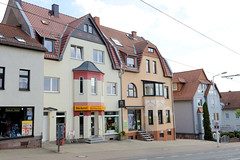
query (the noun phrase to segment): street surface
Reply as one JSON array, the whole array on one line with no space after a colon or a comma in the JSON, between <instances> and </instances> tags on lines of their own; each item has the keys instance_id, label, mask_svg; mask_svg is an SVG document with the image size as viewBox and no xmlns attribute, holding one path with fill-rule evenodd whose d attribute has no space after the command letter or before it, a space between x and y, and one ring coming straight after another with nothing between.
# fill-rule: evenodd
<instances>
[{"instance_id":1,"label":"street surface","mask_svg":"<svg viewBox=\"0 0 240 160\"><path fill-rule=\"evenodd\" d=\"M0 150L0 160L113 160L157 160L161 159L168 160L231 160L240 160L240 143L222 143L218 149L216 142L205 141L195 140L181 140L179 139L175 141L154 141L150 142L134 140L118 141L109 141L106 143L91 144L79 143L66 144L60 148L60 153L57 152L57 145L53 143L44 143L43 148L23 149L4 150Z\"/></svg>"}]
</instances>

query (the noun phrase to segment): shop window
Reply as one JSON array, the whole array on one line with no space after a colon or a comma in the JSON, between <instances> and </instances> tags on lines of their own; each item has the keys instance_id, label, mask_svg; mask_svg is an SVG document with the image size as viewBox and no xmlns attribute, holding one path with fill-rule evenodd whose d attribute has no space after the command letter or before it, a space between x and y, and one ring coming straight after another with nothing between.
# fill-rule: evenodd
<instances>
[{"instance_id":1,"label":"shop window","mask_svg":"<svg viewBox=\"0 0 240 160\"><path fill-rule=\"evenodd\" d=\"M118 112L105 112L105 133L110 134L115 134L119 132L119 117Z\"/></svg>"},{"instance_id":2,"label":"shop window","mask_svg":"<svg viewBox=\"0 0 240 160\"><path fill-rule=\"evenodd\" d=\"M27 70L20 69L19 76L19 90L30 90L30 84L29 86L30 82L30 72L31 71Z\"/></svg>"},{"instance_id":3,"label":"shop window","mask_svg":"<svg viewBox=\"0 0 240 160\"><path fill-rule=\"evenodd\" d=\"M91 92L92 94L96 94L97 93L96 90L96 78L92 77L91 80Z\"/></svg>"},{"instance_id":4,"label":"shop window","mask_svg":"<svg viewBox=\"0 0 240 160\"><path fill-rule=\"evenodd\" d=\"M170 123L170 110L166 110L166 122L169 123Z\"/></svg>"},{"instance_id":5,"label":"shop window","mask_svg":"<svg viewBox=\"0 0 240 160\"><path fill-rule=\"evenodd\" d=\"M131 84L128 84L127 96L130 97L137 97L137 92L136 87L133 83L129 83Z\"/></svg>"},{"instance_id":6,"label":"shop window","mask_svg":"<svg viewBox=\"0 0 240 160\"><path fill-rule=\"evenodd\" d=\"M4 89L4 82L5 72L5 68L4 67L0 67L0 89Z\"/></svg>"},{"instance_id":7,"label":"shop window","mask_svg":"<svg viewBox=\"0 0 240 160\"><path fill-rule=\"evenodd\" d=\"M59 78L48 77L44 77L44 91L47 92L59 92Z\"/></svg>"},{"instance_id":8,"label":"shop window","mask_svg":"<svg viewBox=\"0 0 240 160\"><path fill-rule=\"evenodd\" d=\"M149 125L153 125L153 110L148 110L148 117Z\"/></svg>"},{"instance_id":9,"label":"shop window","mask_svg":"<svg viewBox=\"0 0 240 160\"><path fill-rule=\"evenodd\" d=\"M107 85L107 94L110 95L116 95L116 83L112 83L108 82Z\"/></svg>"},{"instance_id":10,"label":"shop window","mask_svg":"<svg viewBox=\"0 0 240 160\"><path fill-rule=\"evenodd\" d=\"M158 124L163 124L162 114L162 110L158 110Z\"/></svg>"},{"instance_id":11,"label":"shop window","mask_svg":"<svg viewBox=\"0 0 240 160\"><path fill-rule=\"evenodd\" d=\"M70 51L71 49L71 58L82 60L83 58L83 48L82 47L72 46L71 47Z\"/></svg>"},{"instance_id":12,"label":"shop window","mask_svg":"<svg viewBox=\"0 0 240 160\"><path fill-rule=\"evenodd\" d=\"M103 51L97 50L93 50L93 58L94 62L101 63L105 62L103 60L104 57L103 56Z\"/></svg>"},{"instance_id":13,"label":"shop window","mask_svg":"<svg viewBox=\"0 0 240 160\"><path fill-rule=\"evenodd\" d=\"M149 60L146 60L146 72L149 73L150 73L150 67Z\"/></svg>"},{"instance_id":14,"label":"shop window","mask_svg":"<svg viewBox=\"0 0 240 160\"><path fill-rule=\"evenodd\" d=\"M165 86L164 89L164 96L167 100L169 97L169 91L167 86Z\"/></svg>"},{"instance_id":15,"label":"shop window","mask_svg":"<svg viewBox=\"0 0 240 160\"><path fill-rule=\"evenodd\" d=\"M83 77L80 77L79 80L80 84L79 82L80 86L80 89L79 87L80 91L80 94L83 94Z\"/></svg>"},{"instance_id":16,"label":"shop window","mask_svg":"<svg viewBox=\"0 0 240 160\"><path fill-rule=\"evenodd\" d=\"M128 110L128 127L129 131L136 130L141 130L141 110Z\"/></svg>"},{"instance_id":17,"label":"shop window","mask_svg":"<svg viewBox=\"0 0 240 160\"><path fill-rule=\"evenodd\" d=\"M33 136L34 116L34 107L0 107L0 139L19 138L27 136Z\"/></svg>"},{"instance_id":18,"label":"shop window","mask_svg":"<svg viewBox=\"0 0 240 160\"><path fill-rule=\"evenodd\" d=\"M54 53L54 40L49 39L45 39L44 42L44 46L48 51L50 53Z\"/></svg>"},{"instance_id":19,"label":"shop window","mask_svg":"<svg viewBox=\"0 0 240 160\"><path fill-rule=\"evenodd\" d=\"M156 61L153 61L153 74L156 74L157 73L156 66Z\"/></svg>"},{"instance_id":20,"label":"shop window","mask_svg":"<svg viewBox=\"0 0 240 160\"><path fill-rule=\"evenodd\" d=\"M144 81L144 96L163 96L163 84L161 83L156 82L152 82Z\"/></svg>"},{"instance_id":21,"label":"shop window","mask_svg":"<svg viewBox=\"0 0 240 160\"><path fill-rule=\"evenodd\" d=\"M160 133L159 135L160 137L164 137L164 133Z\"/></svg>"}]
</instances>

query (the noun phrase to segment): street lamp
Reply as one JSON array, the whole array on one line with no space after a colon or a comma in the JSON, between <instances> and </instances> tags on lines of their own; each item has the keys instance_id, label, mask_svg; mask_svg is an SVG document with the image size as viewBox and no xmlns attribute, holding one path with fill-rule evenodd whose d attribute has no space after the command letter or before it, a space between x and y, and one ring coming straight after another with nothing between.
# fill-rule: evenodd
<instances>
[{"instance_id":1,"label":"street lamp","mask_svg":"<svg viewBox=\"0 0 240 160\"><path fill-rule=\"evenodd\" d=\"M215 93L215 89L214 78L215 77L219 76L223 74L226 74L228 72L223 72L219 74L213 76L212 81L213 93ZM218 130L216 127L216 134L217 138L216 136L217 140L217 147L219 147L220 146L219 141L219 137L220 139ZM215 106L214 102L215 104L215 96L214 99L213 103L214 105ZM216 120L214 120L214 126L216 124ZM214 106L215 109L214 115L216 111L216 109Z\"/></svg>"}]
</instances>

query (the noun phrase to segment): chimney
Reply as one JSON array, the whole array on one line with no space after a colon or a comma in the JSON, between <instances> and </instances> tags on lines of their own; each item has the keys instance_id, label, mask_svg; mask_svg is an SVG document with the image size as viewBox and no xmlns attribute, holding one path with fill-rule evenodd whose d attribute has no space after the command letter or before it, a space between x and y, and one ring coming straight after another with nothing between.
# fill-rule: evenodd
<instances>
[{"instance_id":1,"label":"chimney","mask_svg":"<svg viewBox=\"0 0 240 160\"><path fill-rule=\"evenodd\" d=\"M100 26L100 18L96 16L95 15L94 20L98 27Z\"/></svg>"},{"instance_id":2,"label":"chimney","mask_svg":"<svg viewBox=\"0 0 240 160\"><path fill-rule=\"evenodd\" d=\"M132 31L132 37L135 38L137 36L137 32L136 31Z\"/></svg>"},{"instance_id":3,"label":"chimney","mask_svg":"<svg viewBox=\"0 0 240 160\"><path fill-rule=\"evenodd\" d=\"M59 5L55 4L52 5L52 10L54 17L60 18L59 17Z\"/></svg>"},{"instance_id":4,"label":"chimney","mask_svg":"<svg viewBox=\"0 0 240 160\"><path fill-rule=\"evenodd\" d=\"M18 2L21 7L22 5L22 0L16 0L16 2Z\"/></svg>"}]
</instances>

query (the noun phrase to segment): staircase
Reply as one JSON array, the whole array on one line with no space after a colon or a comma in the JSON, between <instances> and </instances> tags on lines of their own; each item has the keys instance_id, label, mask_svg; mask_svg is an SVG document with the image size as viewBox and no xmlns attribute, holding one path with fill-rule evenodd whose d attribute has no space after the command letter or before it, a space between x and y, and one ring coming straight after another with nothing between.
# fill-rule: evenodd
<instances>
[{"instance_id":1,"label":"staircase","mask_svg":"<svg viewBox=\"0 0 240 160\"><path fill-rule=\"evenodd\" d=\"M95 143L100 143L107 142L103 137L97 136L93 136L91 137L84 142L87 143L92 144Z\"/></svg>"},{"instance_id":2,"label":"staircase","mask_svg":"<svg viewBox=\"0 0 240 160\"><path fill-rule=\"evenodd\" d=\"M142 139L142 140L147 141L153 141L153 138L149 135L145 132L147 131L139 131L137 132L138 134Z\"/></svg>"}]
</instances>

